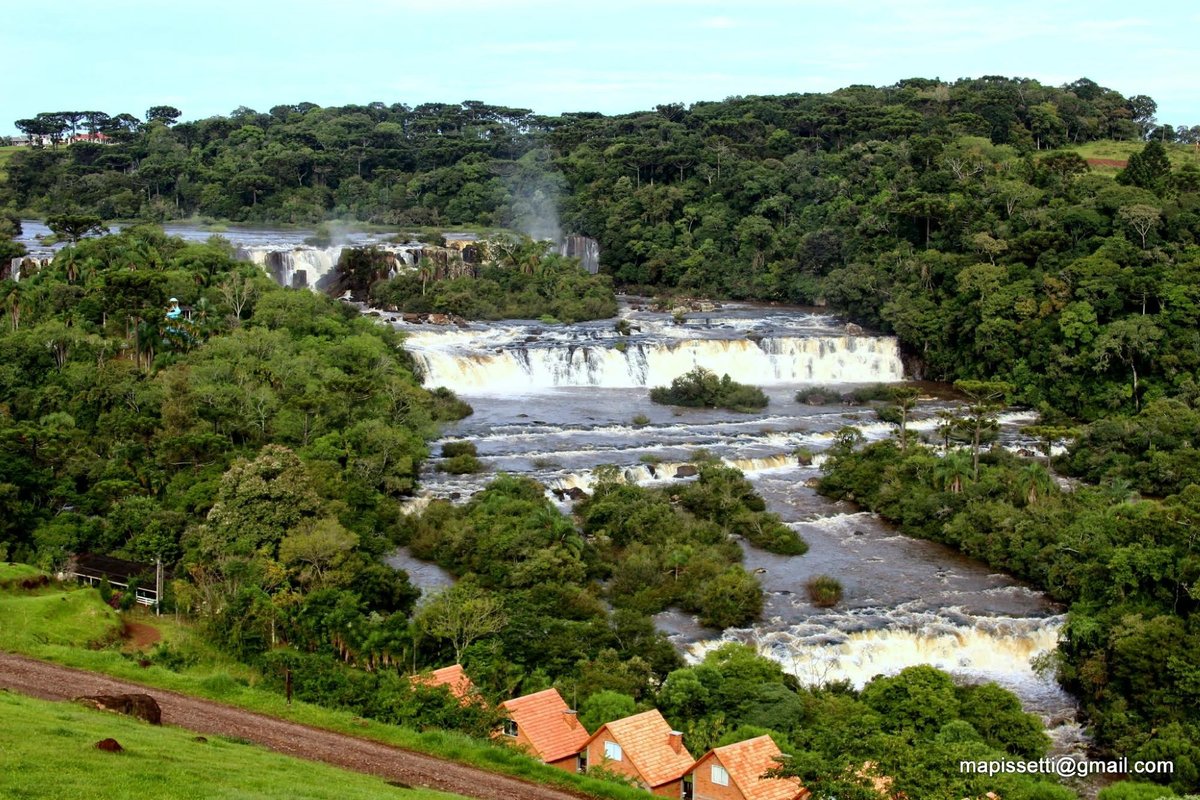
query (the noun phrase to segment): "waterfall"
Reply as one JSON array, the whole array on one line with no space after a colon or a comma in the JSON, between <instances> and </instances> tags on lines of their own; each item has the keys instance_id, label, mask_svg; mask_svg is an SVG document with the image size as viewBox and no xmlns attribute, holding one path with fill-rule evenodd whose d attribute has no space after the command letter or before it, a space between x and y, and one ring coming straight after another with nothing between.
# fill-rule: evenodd
<instances>
[{"instance_id":1,"label":"waterfall","mask_svg":"<svg viewBox=\"0 0 1200 800\"><path fill-rule=\"evenodd\" d=\"M281 286L296 288L320 288L333 273L343 252L348 247L340 245L322 248L304 246L296 247L266 246L240 246L236 252L237 259L257 264ZM393 256L394 264L389 273L394 276L403 269L414 267L419 261L423 247L418 244L398 245L380 244L372 246Z\"/></svg>"},{"instance_id":2,"label":"waterfall","mask_svg":"<svg viewBox=\"0 0 1200 800\"><path fill-rule=\"evenodd\" d=\"M559 247L560 256L579 258L581 262L581 266L591 274L597 274L600 265L599 261L600 251L598 242L591 238L579 235L567 235Z\"/></svg>"},{"instance_id":3,"label":"waterfall","mask_svg":"<svg viewBox=\"0 0 1200 800\"><path fill-rule=\"evenodd\" d=\"M1022 695L1029 709L1049 716L1071 707L1071 700L1049 675L1040 674L1033 666L1033 658L1055 650L1064 617L1036 618L971 615L955 609L919 610L902 606L892 609L858 609L810 616L805 622L777 630L733 630L718 639L695 643L688 650L688 660L700 661L706 652L729 640L750 643L763 655L779 662L786 671L808 686L846 679L859 689L877 675L892 675L911 665L930 664L970 682L992 680Z\"/></svg>"},{"instance_id":4,"label":"waterfall","mask_svg":"<svg viewBox=\"0 0 1200 800\"><path fill-rule=\"evenodd\" d=\"M491 351L439 346L439 335L416 334L409 339L409 349L423 369L428 386L444 386L463 393L517 392L558 387L591 386L612 388L660 386L700 365L718 374L728 374L735 381L757 385L804 383L856 383L902 381L903 370L896 338L887 337L815 336L750 339L693 339L628 342L623 351L614 345L595 343L561 343L505 346Z\"/></svg>"},{"instance_id":5,"label":"waterfall","mask_svg":"<svg viewBox=\"0 0 1200 800\"><path fill-rule=\"evenodd\" d=\"M344 248L340 246L325 248L301 247L282 249L268 246L258 247L238 247L237 258L258 265L282 286L299 288L306 287L317 287L321 280L332 273Z\"/></svg>"}]
</instances>

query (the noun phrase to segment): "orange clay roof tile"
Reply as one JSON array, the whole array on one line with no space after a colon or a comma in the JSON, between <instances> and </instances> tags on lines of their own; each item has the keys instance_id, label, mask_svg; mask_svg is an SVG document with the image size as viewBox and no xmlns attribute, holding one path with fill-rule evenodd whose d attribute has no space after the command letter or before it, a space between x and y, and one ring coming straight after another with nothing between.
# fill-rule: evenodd
<instances>
[{"instance_id":1,"label":"orange clay roof tile","mask_svg":"<svg viewBox=\"0 0 1200 800\"><path fill-rule=\"evenodd\" d=\"M768 735L713 749L699 759L693 769L701 769L715 759L728 772L731 782L738 788L745 800L795 800L810 795L797 778L775 779L765 779L761 777L766 771L778 767L779 763L776 758L781 752Z\"/></svg>"},{"instance_id":2,"label":"orange clay roof tile","mask_svg":"<svg viewBox=\"0 0 1200 800\"><path fill-rule=\"evenodd\" d=\"M455 664L450 666L438 669L428 674L413 675L412 681L426 686L433 687L444 685L448 687L453 695L461 700L467 699L474 689L474 685L461 665Z\"/></svg>"},{"instance_id":3,"label":"orange clay roof tile","mask_svg":"<svg viewBox=\"0 0 1200 800\"><path fill-rule=\"evenodd\" d=\"M548 763L579 753L588 738L588 732L573 714L568 714L569 707L554 688L506 701L499 707L517 724L519 733L528 739L537 756Z\"/></svg>"},{"instance_id":4,"label":"orange clay roof tile","mask_svg":"<svg viewBox=\"0 0 1200 800\"><path fill-rule=\"evenodd\" d=\"M680 740L678 752L671 744L672 729L657 709L652 710L604 724L592 737L589 742L607 732L603 738L617 742L647 785L653 788L679 778L694 764L692 757Z\"/></svg>"}]
</instances>

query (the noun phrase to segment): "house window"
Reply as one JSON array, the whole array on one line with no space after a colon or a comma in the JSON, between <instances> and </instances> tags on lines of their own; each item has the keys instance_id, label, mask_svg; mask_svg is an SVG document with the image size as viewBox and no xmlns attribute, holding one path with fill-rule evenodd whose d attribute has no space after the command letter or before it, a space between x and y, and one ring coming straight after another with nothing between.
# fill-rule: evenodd
<instances>
[{"instance_id":1,"label":"house window","mask_svg":"<svg viewBox=\"0 0 1200 800\"><path fill-rule=\"evenodd\" d=\"M518 736L518 727L516 721L511 719L505 719L503 723L503 731L504 735L514 737Z\"/></svg>"},{"instance_id":2,"label":"house window","mask_svg":"<svg viewBox=\"0 0 1200 800\"><path fill-rule=\"evenodd\" d=\"M623 752L621 746L615 742L605 741L604 744L604 757L609 760L614 761L623 761Z\"/></svg>"},{"instance_id":3,"label":"house window","mask_svg":"<svg viewBox=\"0 0 1200 800\"><path fill-rule=\"evenodd\" d=\"M729 786L729 775L726 769L719 765L714 764L711 769L711 780L715 785L724 786Z\"/></svg>"}]
</instances>

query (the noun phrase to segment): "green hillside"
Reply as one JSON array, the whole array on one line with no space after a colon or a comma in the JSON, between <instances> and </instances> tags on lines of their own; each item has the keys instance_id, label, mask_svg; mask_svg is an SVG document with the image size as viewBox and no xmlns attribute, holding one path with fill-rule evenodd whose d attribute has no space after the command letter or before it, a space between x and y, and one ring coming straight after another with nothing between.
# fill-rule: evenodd
<instances>
[{"instance_id":1,"label":"green hillside","mask_svg":"<svg viewBox=\"0 0 1200 800\"><path fill-rule=\"evenodd\" d=\"M1145 143L1136 141L1097 140L1068 148L1087 160L1100 160L1127 161L1132 154L1143 149ZM1173 168L1188 164L1200 167L1200 151L1195 144L1174 144L1168 143L1164 145ZM1114 175L1121 170L1119 166L1092 163L1093 170L1102 174L1109 173Z\"/></svg>"},{"instance_id":2,"label":"green hillside","mask_svg":"<svg viewBox=\"0 0 1200 800\"><path fill-rule=\"evenodd\" d=\"M396 789L381 779L277 754L259 747L216 736L200 742L191 732L171 727L154 727L122 716L0 692L0 717L9 722L0 727L0 749L5 755L0 770L0 796L14 800L92 798L151 798L189 800L196 798L229 798L363 800L385 797L401 800L452 800L458 796L435 791ZM94 748L95 742L109 737L118 740L125 752L113 755Z\"/></svg>"}]
</instances>

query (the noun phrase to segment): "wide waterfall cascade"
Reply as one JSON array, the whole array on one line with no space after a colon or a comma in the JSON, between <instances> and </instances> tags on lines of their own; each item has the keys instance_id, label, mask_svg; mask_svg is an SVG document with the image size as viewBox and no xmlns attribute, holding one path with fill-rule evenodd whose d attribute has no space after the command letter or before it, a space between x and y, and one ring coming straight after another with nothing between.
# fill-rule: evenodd
<instances>
[{"instance_id":1,"label":"wide waterfall cascade","mask_svg":"<svg viewBox=\"0 0 1200 800\"><path fill-rule=\"evenodd\" d=\"M774 315L763 324L749 325L741 315L724 316L717 312L689 319L683 325L666 324L661 317L648 314L632 318L639 328L627 337L617 333L611 324L546 328L532 323L505 323L478 329L447 331L418 327L410 330L406 345L421 368L427 385L447 387L461 393L513 393L571 387L631 388L663 385L698 366L740 382L758 385L895 382L904 379L898 344L894 337L850 335L832 325L813 325L811 315Z\"/></svg>"},{"instance_id":2,"label":"wide waterfall cascade","mask_svg":"<svg viewBox=\"0 0 1200 800\"><path fill-rule=\"evenodd\" d=\"M239 247L236 251L236 258L258 265L280 285L295 288L317 288L324 285L325 280L333 273L346 246L338 245L323 248L306 246L255 245ZM420 257L422 246L418 244L397 245L389 244L374 244L370 245L392 257L392 274L416 265Z\"/></svg>"},{"instance_id":3,"label":"wide waterfall cascade","mask_svg":"<svg viewBox=\"0 0 1200 800\"><path fill-rule=\"evenodd\" d=\"M1036 669L1037 658L1055 650L1064 616L1028 618L977 616L953 608L937 612L913 611L902 606L895 609L857 609L835 614L813 614L803 623L777 630L729 630L721 639L698 642L687 649L686 658L695 664L709 651L727 641L745 642L779 663L802 684L813 686L846 680L859 689L877 675L892 675L913 664L929 664L969 682L994 681L1024 697L1027 708L1049 719L1071 718L1072 701L1050 675Z\"/></svg>"}]
</instances>

